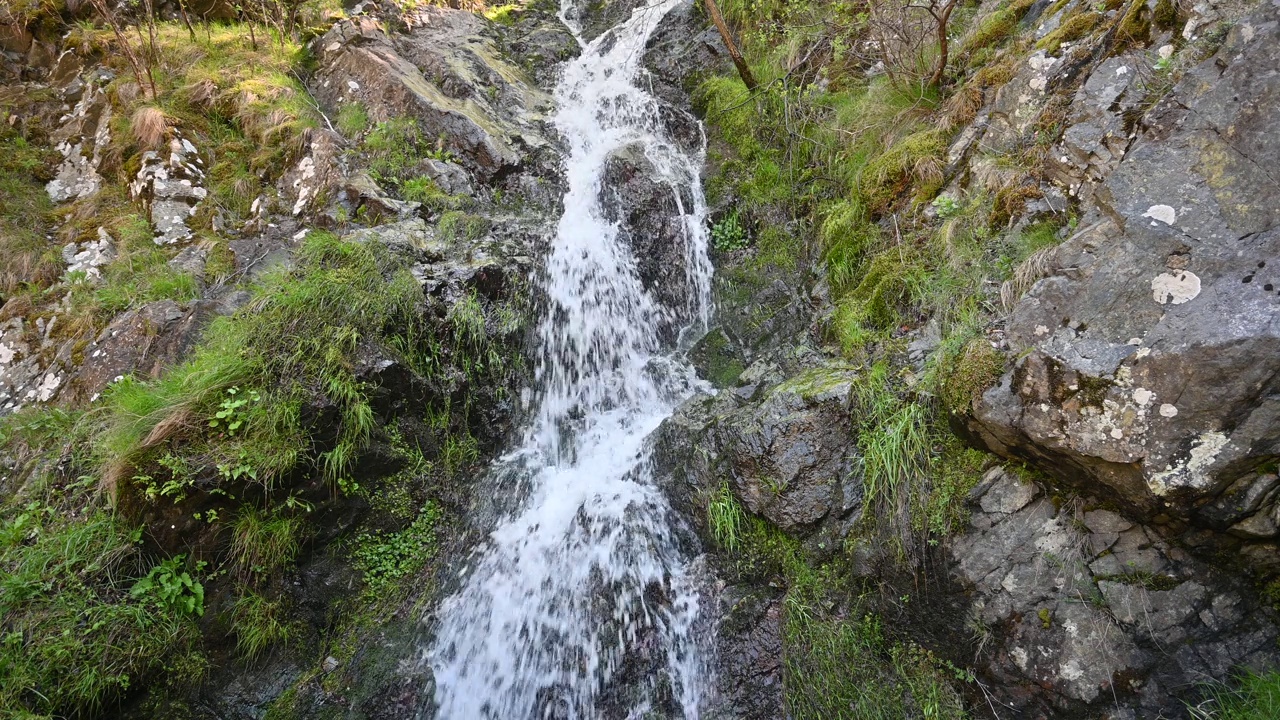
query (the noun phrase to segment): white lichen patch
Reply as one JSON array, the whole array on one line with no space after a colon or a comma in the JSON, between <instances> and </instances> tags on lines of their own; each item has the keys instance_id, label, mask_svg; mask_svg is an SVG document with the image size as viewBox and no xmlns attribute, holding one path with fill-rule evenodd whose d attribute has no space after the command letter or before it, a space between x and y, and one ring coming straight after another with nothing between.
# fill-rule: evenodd
<instances>
[{"instance_id":1,"label":"white lichen patch","mask_svg":"<svg viewBox=\"0 0 1280 720\"><path fill-rule=\"evenodd\" d=\"M1153 392L1145 388L1139 387L1133 391L1132 396L1134 401L1140 406L1145 406L1149 404L1155 395Z\"/></svg>"},{"instance_id":2,"label":"white lichen patch","mask_svg":"<svg viewBox=\"0 0 1280 720\"><path fill-rule=\"evenodd\" d=\"M306 183L316 176L314 159L310 156L306 156L300 162L296 170L298 177L291 183L298 193L297 199L292 209L292 215L297 216L305 209L307 202L317 190Z\"/></svg>"},{"instance_id":3,"label":"white lichen patch","mask_svg":"<svg viewBox=\"0 0 1280 720\"><path fill-rule=\"evenodd\" d=\"M1196 440L1186 459L1166 466L1164 471L1156 473L1149 478L1148 485L1154 494L1162 496L1174 489L1188 487L1195 489L1205 489L1213 482L1207 472L1229 443L1228 438L1222 432L1210 431L1201 434Z\"/></svg>"},{"instance_id":4,"label":"white lichen patch","mask_svg":"<svg viewBox=\"0 0 1280 720\"><path fill-rule=\"evenodd\" d=\"M1178 305L1188 302L1198 296L1201 291L1201 282L1199 277L1192 273L1185 271L1180 271L1176 273L1162 273L1153 278L1151 282L1153 298L1157 303Z\"/></svg>"},{"instance_id":5,"label":"white lichen patch","mask_svg":"<svg viewBox=\"0 0 1280 720\"><path fill-rule=\"evenodd\" d=\"M1142 217L1150 218L1171 226L1175 224L1177 217L1176 210L1171 206L1160 204L1149 207Z\"/></svg>"},{"instance_id":6,"label":"white lichen patch","mask_svg":"<svg viewBox=\"0 0 1280 720\"><path fill-rule=\"evenodd\" d=\"M1171 418L1177 416L1179 411L1176 406L1168 403L1160 405L1159 413L1162 417Z\"/></svg>"},{"instance_id":7,"label":"white lichen patch","mask_svg":"<svg viewBox=\"0 0 1280 720\"><path fill-rule=\"evenodd\" d=\"M0 343L0 366L7 366L12 362L15 356L15 351L8 344Z\"/></svg>"},{"instance_id":8,"label":"white lichen patch","mask_svg":"<svg viewBox=\"0 0 1280 720\"><path fill-rule=\"evenodd\" d=\"M41 402L48 402L60 386L62 381L56 372L50 371L43 377L42 381L38 387L28 392L28 397L34 397Z\"/></svg>"}]
</instances>

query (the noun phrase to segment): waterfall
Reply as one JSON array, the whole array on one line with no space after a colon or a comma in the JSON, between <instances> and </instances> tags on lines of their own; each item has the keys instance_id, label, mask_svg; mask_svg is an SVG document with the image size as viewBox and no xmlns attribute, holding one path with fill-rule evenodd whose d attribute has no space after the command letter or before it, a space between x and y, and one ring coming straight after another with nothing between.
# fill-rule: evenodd
<instances>
[{"instance_id":1,"label":"waterfall","mask_svg":"<svg viewBox=\"0 0 1280 720\"><path fill-rule=\"evenodd\" d=\"M473 556L456 592L438 609L433 647L427 651L435 682L436 717L442 720L672 716L696 719L707 703L711 659L706 633L699 630L700 600L687 558L677 541L676 518L653 481L645 440L700 384L690 367L659 342L659 324L673 319L695 331L704 330L710 313L710 267L700 177L703 156L682 149L665 131L656 99L639 86L645 45L663 17L683 0L650 0L625 22L587 45L579 58L566 67L557 88L556 125L568 145L565 206L542 280L548 301L538 331L540 353L531 394L532 418L517 448L497 462L492 478L520 478L497 489L520 494L520 503ZM601 184L610 154L628 146L642 147L660 182L670 185L683 215L685 276L693 299L683 308L663 308L645 290L617 226L605 220ZM568 25L578 9L567 0L561 14ZM679 188L691 189L693 208L680 203Z\"/></svg>"}]
</instances>

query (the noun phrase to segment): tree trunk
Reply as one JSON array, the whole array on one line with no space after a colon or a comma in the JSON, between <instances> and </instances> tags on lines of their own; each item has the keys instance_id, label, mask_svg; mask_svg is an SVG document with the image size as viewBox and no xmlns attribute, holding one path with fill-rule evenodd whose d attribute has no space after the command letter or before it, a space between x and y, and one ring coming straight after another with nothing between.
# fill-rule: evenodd
<instances>
[{"instance_id":1,"label":"tree trunk","mask_svg":"<svg viewBox=\"0 0 1280 720\"><path fill-rule=\"evenodd\" d=\"M939 87L944 79L949 53L948 31L949 17L957 4L957 0L948 0L939 14L931 10L936 22L939 47L939 55L936 67L930 82L932 86Z\"/></svg>"},{"instance_id":2,"label":"tree trunk","mask_svg":"<svg viewBox=\"0 0 1280 720\"><path fill-rule=\"evenodd\" d=\"M757 83L749 67L740 52L721 13L715 0L704 0L705 7L710 17L720 34L741 78L749 91L755 91Z\"/></svg>"}]
</instances>

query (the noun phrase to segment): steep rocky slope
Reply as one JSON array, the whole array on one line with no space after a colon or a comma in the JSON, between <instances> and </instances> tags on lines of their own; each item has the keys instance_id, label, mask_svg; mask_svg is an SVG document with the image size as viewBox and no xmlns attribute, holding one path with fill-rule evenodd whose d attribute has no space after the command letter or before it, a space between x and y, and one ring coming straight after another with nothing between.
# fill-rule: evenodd
<instances>
[{"instance_id":1,"label":"steep rocky slope","mask_svg":"<svg viewBox=\"0 0 1280 720\"><path fill-rule=\"evenodd\" d=\"M797 84L747 96L732 77L701 83L713 136L712 187L722 187L720 230L746 224L753 238L720 242L720 325L695 352L721 394L691 401L657 438L672 490L717 553L724 578L721 678L730 717L843 717L845 701L871 716L923 716L927 688L958 667L969 714L1000 717L1184 717L1190 703L1211 714L1219 705L1203 699L1215 680L1277 667L1272 491L1275 479L1274 334L1278 310L1266 274L1275 254L1267 198L1277 187L1267 159L1275 149L1265 120L1275 113L1277 16L1274 6L1078 6L987 3L972 9L956 37L949 87L896 115L898 125L936 121L913 136L870 118L833 141L822 126L842 123L835 73L850 73L876 93L884 61L834 58L828 49L844 31L835 12L828 31L786 32L824 10L728 5L759 75ZM873 138L882 157L913 152L897 179L872 159L850 184L856 208L764 187L759 164L773 160L792 173L835 176L848 161L838 148ZM901 654L937 653L935 679L923 681ZM953 434L1014 464L953 449ZM1055 234L1030 252L1017 246L1047 228ZM691 76L655 57L652 65L688 83ZM828 98L805 96L807 78L813 78ZM996 262L963 254L976 241ZM887 178L897 196L877 194ZM861 258L848 268L849 242Z\"/></svg>"},{"instance_id":2,"label":"steep rocky slope","mask_svg":"<svg viewBox=\"0 0 1280 720\"><path fill-rule=\"evenodd\" d=\"M688 353L718 391L693 398L654 435L656 475L706 553L707 599L718 627L717 695L705 715L724 718L943 717L1143 718L1232 715L1216 697L1245 670L1277 670L1277 346L1276 115L1280 110L1280 11L1274 3L980 1L956 6L943 82L930 86L928 25L850 2L720 2L761 84L748 94L697 1L676 8L651 41L644 60L671 136L706 154L718 278L715 326ZM1 19L0 296L0 571L0 711L40 716L394 718L431 715L432 678L421 654L433 607L508 499L476 493L477 481L521 417L539 266L564 190L550 94L559 63L579 50L551 3L532 2L487 13L364 1L343 11L309 5L274 42L241 23L205 24L243 9L201 5L190 36L178 5L160 7L155 98L120 50L148 42L92 25L87 4L17 4ZM642 151L612 156L603 189L646 289L668 308L690 302L677 227L654 219L694 200L653 183ZM643 2L586 2L569 17L595 38Z\"/></svg>"}]
</instances>

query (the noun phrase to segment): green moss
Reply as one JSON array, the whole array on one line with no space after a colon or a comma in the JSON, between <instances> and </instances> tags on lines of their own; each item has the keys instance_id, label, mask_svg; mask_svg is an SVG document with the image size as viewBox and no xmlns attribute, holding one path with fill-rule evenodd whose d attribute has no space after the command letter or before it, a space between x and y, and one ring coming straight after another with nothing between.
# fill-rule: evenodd
<instances>
[{"instance_id":1,"label":"green moss","mask_svg":"<svg viewBox=\"0 0 1280 720\"><path fill-rule=\"evenodd\" d=\"M941 359L944 364L941 372L944 382L939 394L945 406L953 413L964 415L972 412L972 403L983 391L995 384L1004 372L1006 361L1005 356L994 349L985 337L977 337L968 342L959 353Z\"/></svg>"},{"instance_id":2,"label":"green moss","mask_svg":"<svg viewBox=\"0 0 1280 720\"><path fill-rule=\"evenodd\" d=\"M1048 53L1056 55L1064 43L1073 42L1086 36L1103 22L1104 17L1098 13L1087 11L1074 14L1063 19L1059 27L1044 37L1037 43L1036 47L1044 50Z\"/></svg>"},{"instance_id":3,"label":"green moss","mask_svg":"<svg viewBox=\"0 0 1280 720\"><path fill-rule=\"evenodd\" d=\"M1007 6L996 10L981 18L976 26L966 32L963 42L952 56L951 63L967 61L966 66L974 69L983 67L996 49L1016 31L1020 20L1025 16L1033 3L1028 0L1017 0Z\"/></svg>"},{"instance_id":4,"label":"green moss","mask_svg":"<svg viewBox=\"0 0 1280 720\"><path fill-rule=\"evenodd\" d=\"M1151 43L1152 14L1145 0L1133 0L1116 27L1115 42L1112 52L1118 52L1135 47L1143 47Z\"/></svg>"},{"instance_id":5,"label":"green moss","mask_svg":"<svg viewBox=\"0 0 1280 720\"><path fill-rule=\"evenodd\" d=\"M1152 17L1152 23L1158 29L1168 31L1176 29L1179 25L1179 15L1177 6L1173 0L1157 0L1156 4Z\"/></svg>"},{"instance_id":6,"label":"green moss","mask_svg":"<svg viewBox=\"0 0 1280 720\"><path fill-rule=\"evenodd\" d=\"M702 373L714 386L721 389L735 387L745 367L741 360L732 350L728 339L722 330L716 329L706 335L690 353Z\"/></svg>"},{"instance_id":7,"label":"green moss","mask_svg":"<svg viewBox=\"0 0 1280 720\"><path fill-rule=\"evenodd\" d=\"M969 493L981 480L985 469L991 460L991 456L963 445L960 440L950 433L943 431L935 442L935 449L942 448L931 459L927 482L918 486L912 504L914 510L913 523L915 529L936 539L964 531L968 527L971 514L967 503Z\"/></svg>"},{"instance_id":8,"label":"green moss","mask_svg":"<svg viewBox=\"0 0 1280 720\"><path fill-rule=\"evenodd\" d=\"M886 211L900 198L907 194L906 190L914 182L921 183L914 196L926 199L932 198L941 183L941 164L947 148L945 135L939 130L924 130L908 136L868 162L861 175L859 189L867 208L874 213Z\"/></svg>"},{"instance_id":9,"label":"green moss","mask_svg":"<svg viewBox=\"0 0 1280 720\"><path fill-rule=\"evenodd\" d=\"M903 309L910 298L907 276L913 271L914 250L899 248L878 254L868 264L858 285L841 301L842 305L857 306L862 320L882 329L892 329L901 322Z\"/></svg>"}]
</instances>

